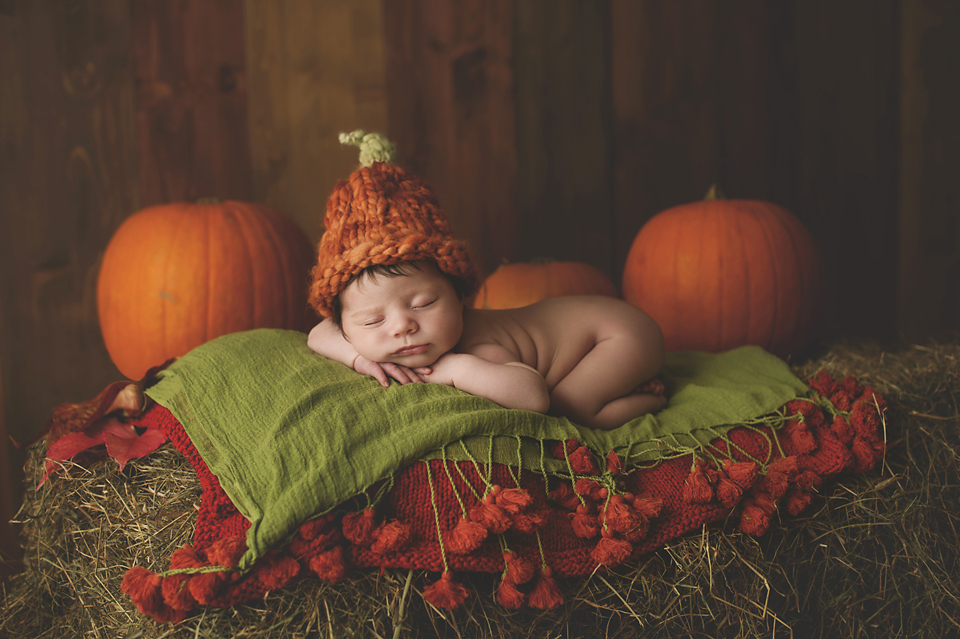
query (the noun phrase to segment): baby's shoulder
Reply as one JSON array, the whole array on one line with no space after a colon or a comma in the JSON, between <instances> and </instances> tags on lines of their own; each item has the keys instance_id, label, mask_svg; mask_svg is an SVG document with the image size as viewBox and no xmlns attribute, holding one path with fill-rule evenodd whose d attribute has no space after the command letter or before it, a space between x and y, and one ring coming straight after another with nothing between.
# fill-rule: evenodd
<instances>
[{"instance_id":1,"label":"baby's shoulder","mask_svg":"<svg viewBox=\"0 0 960 639\"><path fill-rule=\"evenodd\" d=\"M519 359L523 361L536 347L530 336L512 310L496 310L470 309L470 313L465 313L463 329L457 351L479 355L500 352L510 353L513 360Z\"/></svg>"}]
</instances>

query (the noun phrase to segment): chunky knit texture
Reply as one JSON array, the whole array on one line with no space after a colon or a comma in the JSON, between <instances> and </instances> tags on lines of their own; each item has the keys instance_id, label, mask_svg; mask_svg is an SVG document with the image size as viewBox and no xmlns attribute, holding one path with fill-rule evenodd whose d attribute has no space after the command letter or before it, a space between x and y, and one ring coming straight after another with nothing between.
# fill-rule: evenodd
<instances>
[{"instance_id":1,"label":"chunky knit texture","mask_svg":"<svg viewBox=\"0 0 960 639\"><path fill-rule=\"evenodd\" d=\"M433 192L421 178L389 163L375 162L354 171L348 178L337 183L327 203L324 224L325 230L319 244L317 265L313 268L309 302L322 317L331 317L332 302L353 278L366 268L376 265L388 265L421 260L431 260L444 273L461 279L465 287L464 295L468 297L477 290L479 279L468 252L466 243L454 237L448 219L442 211Z\"/></svg>"}]
</instances>

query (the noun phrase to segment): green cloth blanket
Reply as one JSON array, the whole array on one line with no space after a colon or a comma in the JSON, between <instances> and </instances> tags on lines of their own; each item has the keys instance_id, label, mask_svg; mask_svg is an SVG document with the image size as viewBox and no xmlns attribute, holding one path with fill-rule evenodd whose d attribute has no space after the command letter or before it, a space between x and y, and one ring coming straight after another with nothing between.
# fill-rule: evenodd
<instances>
[{"instance_id":1,"label":"green cloth blanket","mask_svg":"<svg viewBox=\"0 0 960 639\"><path fill-rule=\"evenodd\" d=\"M444 385L394 383L388 388L308 349L304 333L267 329L225 335L189 352L160 373L158 382L146 393L175 416L238 510L251 522L247 539L248 550L240 565L244 569L271 548L285 541L303 521L343 503L415 460L429 456L458 440L479 436L502 436L512 444L498 452L496 461L525 464L526 458L506 455L502 450L518 450L519 437L529 442L575 438L602 455L612 448L632 462L649 460L685 448L704 446L727 429L775 410L807 389L782 361L757 347L744 347L719 355L691 352L671 353L661 374L669 399L668 407L656 415L646 415L612 431L594 431L562 419L503 407Z\"/></svg>"}]
</instances>

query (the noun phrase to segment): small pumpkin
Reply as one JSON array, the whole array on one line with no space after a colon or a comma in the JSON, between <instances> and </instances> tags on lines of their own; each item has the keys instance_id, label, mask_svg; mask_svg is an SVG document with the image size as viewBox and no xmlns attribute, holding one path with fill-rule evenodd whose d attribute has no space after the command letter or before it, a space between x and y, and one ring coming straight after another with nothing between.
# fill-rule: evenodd
<instances>
[{"instance_id":1,"label":"small pumpkin","mask_svg":"<svg viewBox=\"0 0 960 639\"><path fill-rule=\"evenodd\" d=\"M800 221L785 209L769 202L750 200L724 200L713 188L704 201L681 205L658 213L641 228L633 242L624 266L622 286L624 299L648 312L663 330L667 351L694 350L718 352L744 345L758 345L781 357L797 352L809 341L819 320L823 303L824 269L814 241Z\"/></svg>"},{"instance_id":2,"label":"small pumpkin","mask_svg":"<svg viewBox=\"0 0 960 639\"><path fill-rule=\"evenodd\" d=\"M616 287L600 269L585 263L569 261L545 261L522 263L508 263L500 266L485 280L473 303L475 309L504 309L524 307L548 298L567 295L595 295L618 296Z\"/></svg>"},{"instance_id":3,"label":"small pumpkin","mask_svg":"<svg viewBox=\"0 0 960 639\"><path fill-rule=\"evenodd\" d=\"M115 232L104 254L97 282L98 315L104 342L115 365L127 378L138 380L150 368L221 335L256 328L278 328L306 330L310 318L306 303L307 278L313 261L313 248L302 230L286 216L263 205L233 201L206 200L195 203L180 202L149 207L130 216Z\"/></svg>"}]
</instances>

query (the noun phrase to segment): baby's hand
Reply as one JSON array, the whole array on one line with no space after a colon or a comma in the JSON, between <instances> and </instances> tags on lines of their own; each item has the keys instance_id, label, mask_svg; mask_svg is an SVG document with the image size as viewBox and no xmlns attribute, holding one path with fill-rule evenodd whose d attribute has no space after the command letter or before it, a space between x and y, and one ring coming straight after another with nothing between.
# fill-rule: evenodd
<instances>
[{"instance_id":1,"label":"baby's hand","mask_svg":"<svg viewBox=\"0 0 960 639\"><path fill-rule=\"evenodd\" d=\"M462 358L460 354L452 353L446 353L430 366L426 367L420 367L413 369L413 372L419 375L422 380L426 382L454 386L454 376L459 367Z\"/></svg>"},{"instance_id":2,"label":"baby's hand","mask_svg":"<svg viewBox=\"0 0 960 639\"><path fill-rule=\"evenodd\" d=\"M389 362L374 362L358 355L354 363L354 370L359 373L371 376L378 380L382 387L389 387L389 381L388 376L396 380L402 385L409 383L422 383L421 378L410 368Z\"/></svg>"}]
</instances>

